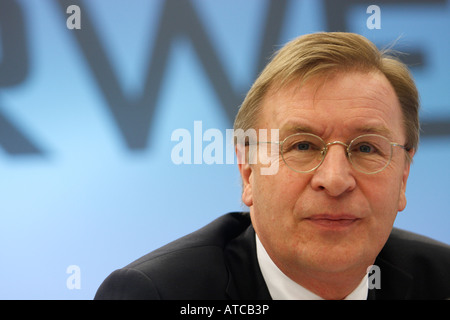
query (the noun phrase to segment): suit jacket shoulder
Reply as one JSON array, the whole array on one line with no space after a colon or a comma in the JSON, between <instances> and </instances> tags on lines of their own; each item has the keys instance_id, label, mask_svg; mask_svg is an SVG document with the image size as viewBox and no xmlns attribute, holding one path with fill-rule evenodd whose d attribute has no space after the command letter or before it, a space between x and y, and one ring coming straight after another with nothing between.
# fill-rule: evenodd
<instances>
[{"instance_id":1,"label":"suit jacket shoulder","mask_svg":"<svg viewBox=\"0 0 450 320\"><path fill-rule=\"evenodd\" d=\"M255 250L251 248L252 237L252 230L249 215L244 213L231 213L221 217L199 230L158 249L133 262L127 266L112 273L102 284L96 294L95 299L221 299L240 298L239 294L246 293L241 287L248 288L245 281L237 281L232 270L238 273L237 277L239 280L241 269L248 269L253 262L250 258ZM259 270L258 266L253 266L253 270ZM264 283L261 275L258 281ZM249 292L256 292L252 288ZM246 257L243 261L242 257Z\"/></svg>"},{"instance_id":2,"label":"suit jacket shoulder","mask_svg":"<svg viewBox=\"0 0 450 320\"><path fill-rule=\"evenodd\" d=\"M115 271L103 281L94 299L271 299L270 295L260 270L256 255L255 233L248 214L244 213L230 213L219 218L201 229L146 255L123 268ZM380 270L381 290L376 286L369 291L369 299L450 299L450 249L447 245L413 233L394 228L387 242L375 261Z\"/></svg>"},{"instance_id":3,"label":"suit jacket shoulder","mask_svg":"<svg viewBox=\"0 0 450 320\"><path fill-rule=\"evenodd\" d=\"M450 298L450 278L449 274L450 266L450 246L421 235L395 228L394 227L387 242L377 258L375 263L380 269L381 289L377 290L371 290L375 295L376 299L446 299Z\"/></svg>"}]
</instances>

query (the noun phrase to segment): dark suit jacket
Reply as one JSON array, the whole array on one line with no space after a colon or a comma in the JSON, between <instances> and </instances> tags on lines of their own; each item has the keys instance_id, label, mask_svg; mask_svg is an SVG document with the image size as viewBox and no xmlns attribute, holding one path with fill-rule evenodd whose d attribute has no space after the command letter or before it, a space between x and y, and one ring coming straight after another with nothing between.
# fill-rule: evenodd
<instances>
[{"instance_id":1,"label":"dark suit jacket","mask_svg":"<svg viewBox=\"0 0 450 320\"><path fill-rule=\"evenodd\" d=\"M256 253L255 233L248 213L230 213L219 218L201 229L146 255L127 266L114 272L105 280L96 293L95 299L262 299L269 300L271 297L259 268ZM450 246L412 233L394 228L385 246L374 263L380 268L381 289L369 289L369 299L450 299Z\"/></svg>"}]
</instances>

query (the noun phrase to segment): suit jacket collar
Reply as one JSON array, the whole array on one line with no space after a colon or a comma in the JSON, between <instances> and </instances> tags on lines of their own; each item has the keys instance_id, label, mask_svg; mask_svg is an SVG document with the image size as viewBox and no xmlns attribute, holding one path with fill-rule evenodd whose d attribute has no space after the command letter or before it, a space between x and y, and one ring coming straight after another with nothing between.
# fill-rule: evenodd
<instances>
[{"instance_id":1,"label":"suit jacket collar","mask_svg":"<svg viewBox=\"0 0 450 320\"><path fill-rule=\"evenodd\" d=\"M381 285L379 289L374 288L370 290L370 277L369 280L369 289L368 300L398 300L409 299L412 293L413 277L408 273L395 266L383 258L383 253L382 251L375 261L375 265L379 267L380 273L379 280L381 281Z\"/></svg>"},{"instance_id":2,"label":"suit jacket collar","mask_svg":"<svg viewBox=\"0 0 450 320\"><path fill-rule=\"evenodd\" d=\"M231 242L225 249L225 257L228 269L229 275L228 285L226 289L226 293L230 299L259 300L270 300L271 297L263 277L257 259L256 250L255 232L251 224L245 232Z\"/></svg>"}]
</instances>

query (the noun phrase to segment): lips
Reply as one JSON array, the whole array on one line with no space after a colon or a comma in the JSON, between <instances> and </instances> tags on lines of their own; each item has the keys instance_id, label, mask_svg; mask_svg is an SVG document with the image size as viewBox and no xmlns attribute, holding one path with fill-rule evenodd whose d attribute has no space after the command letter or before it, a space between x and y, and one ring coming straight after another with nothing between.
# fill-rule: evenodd
<instances>
[{"instance_id":1,"label":"lips","mask_svg":"<svg viewBox=\"0 0 450 320\"><path fill-rule=\"evenodd\" d=\"M305 219L310 222L317 226L324 228L331 229L343 229L349 227L353 225L361 219L356 216L347 214L317 214L319 215L314 215Z\"/></svg>"}]
</instances>

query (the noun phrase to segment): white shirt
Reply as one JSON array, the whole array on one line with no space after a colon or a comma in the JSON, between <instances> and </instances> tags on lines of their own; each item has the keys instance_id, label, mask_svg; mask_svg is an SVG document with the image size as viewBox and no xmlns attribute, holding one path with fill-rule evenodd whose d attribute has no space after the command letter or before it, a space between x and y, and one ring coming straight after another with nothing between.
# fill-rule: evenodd
<instances>
[{"instance_id":1,"label":"white shirt","mask_svg":"<svg viewBox=\"0 0 450 320\"><path fill-rule=\"evenodd\" d=\"M273 262L260 241L256 234L256 241L257 257L260 268L272 299L277 300L322 300L324 299L298 284L285 275ZM355 290L348 295L344 300L366 300L368 293L368 277L367 273Z\"/></svg>"}]
</instances>

